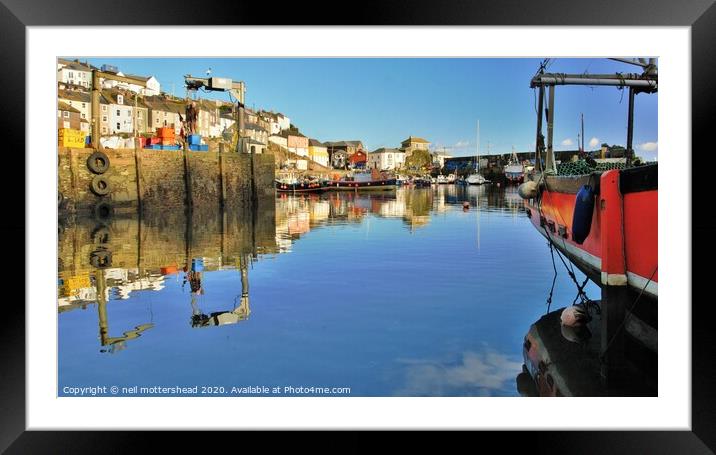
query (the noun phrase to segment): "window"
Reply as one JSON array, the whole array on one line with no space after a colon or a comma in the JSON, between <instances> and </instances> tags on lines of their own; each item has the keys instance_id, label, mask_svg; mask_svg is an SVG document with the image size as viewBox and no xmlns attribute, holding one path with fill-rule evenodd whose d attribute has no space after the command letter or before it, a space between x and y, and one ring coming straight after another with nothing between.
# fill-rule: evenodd
<instances>
[{"instance_id":1,"label":"window","mask_svg":"<svg viewBox=\"0 0 716 455\"><path fill-rule=\"evenodd\" d=\"M86 103L83 102L82 105L83 109L84 108L86 107Z\"/></svg>"},{"instance_id":2,"label":"window","mask_svg":"<svg viewBox=\"0 0 716 455\"><path fill-rule=\"evenodd\" d=\"M102 105L102 111L107 111L107 107L106 105Z\"/></svg>"},{"instance_id":3,"label":"window","mask_svg":"<svg viewBox=\"0 0 716 455\"><path fill-rule=\"evenodd\" d=\"M84 120L86 118L86 114L84 113L82 113L81 116Z\"/></svg>"},{"instance_id":4,"label":"window","mask_svg":"<svg viewBox=\"0 0 716 455\"><path fill-rule=\"evenodd\" d=\"M127 115L128 117L132 115L131 111L129 110L125 111L127 112Z\"/></svg>"},{"instance_id":5,"label":"window","mask_svg":"<svg viewBox=\"0 0 716 455\"><path fill-rule=\"evenodd\" d=\"M73 79L74 77L74 76L73 72L69 71L71 72L68 72L68 78Z\"/></svg>"},{"instance_id":6,"label":"window","mask_svg":"<svg viewBox=\"0 0 716 455\"><path fill-rule=\"evenodd\" d=\"M107 116L102 116L102 120L103 122L107 122Z\"/></svg>"},{"instance_id":7,"label":"window","mask_svg":"<svg viewBox=\"0 0 716 455\"><path fill-rule=\"evenodd\" d=\"M102 127L102 134L107 134L107 129L106 127Z\"/></svg>"},{"instance_id":8,"label":"window","mask_svg":"<svg viewBox=\"0 0 716 455\"><path fill-rule=\"evenodd\" d=\"M67 111L63 111L63 117L68 118L69 118L69 112Z\"/></svg>"},{"instance_id":9,"label":"window","mask_svg":"<svg viewBox=\"0 0 716 455\"><path fill-rule=\"evenodd\" d=\"M116 124L116 129L119 130L121 129L121 126L119 122L117 123Z\"/></svg>"},{"instance_id":10,"label":"window","mask_svg":"<svg viewBox=\"0 0 716 455\"><path fill-rule=\"evenodd\" d=\"M117 110L116 111L116 115L119 116L121 115L121 113L119 109Z\"/></svg>"},{"instance_id":11,"label":"window","mask_svg":"<svg viewBox=\"0 0 716 455\"><path fill-rule=\"evenodd\" d=\"M117 95L117 101L119 105L123 104L123 95Z\"/></svg>"}]
</instances>

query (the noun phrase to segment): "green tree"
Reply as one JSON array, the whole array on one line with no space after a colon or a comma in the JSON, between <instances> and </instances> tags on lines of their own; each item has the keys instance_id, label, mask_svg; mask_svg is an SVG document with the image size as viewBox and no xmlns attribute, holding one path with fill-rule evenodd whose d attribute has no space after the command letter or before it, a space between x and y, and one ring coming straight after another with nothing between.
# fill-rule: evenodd
<instances>
[{"instance_id":1,"label":"green tree","mask_svg":"<svg viewBox=\"0 0 716 455\"><path fill-rule=\"evenodd\" d=\"M410 156L406 160L406 165L409 169L418 170L426 170L430 168L432 164L432 158L428 150L418 149L412 152Z\"/></svg>"}]
</instances>

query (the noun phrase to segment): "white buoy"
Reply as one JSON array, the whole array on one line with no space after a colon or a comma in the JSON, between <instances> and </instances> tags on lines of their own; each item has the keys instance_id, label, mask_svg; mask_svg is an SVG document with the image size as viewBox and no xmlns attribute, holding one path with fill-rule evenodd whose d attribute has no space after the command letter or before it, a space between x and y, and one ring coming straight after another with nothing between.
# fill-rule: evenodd
<instances>
[{"instance_id":1,"label":"white buoy","mask_svg":"<svg viewBox=\"0 0 716 455\"><path fill-rule=\"evenodd\" d=\"M574 305L568 307L563 310L560 317L562 325L569 327L578 327L583 325L590 319L586 311L582 306L578 305Z\"/></svg>"}]
</instances>

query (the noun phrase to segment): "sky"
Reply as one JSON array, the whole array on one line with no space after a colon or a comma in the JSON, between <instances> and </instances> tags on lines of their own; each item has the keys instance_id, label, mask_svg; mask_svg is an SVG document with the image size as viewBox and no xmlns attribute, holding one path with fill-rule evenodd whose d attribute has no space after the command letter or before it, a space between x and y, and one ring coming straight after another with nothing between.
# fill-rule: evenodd
<instances>
[{"instance_id":1,"label":"sky","mask_svg":"<svg viewBox=\"0 0 716 455\"><path fill-rule=\"evenodd\" d=\"M479 154L509 153L513 147L517 152L534 151L536 128L536 95L528 85L542 59L454 58L81 58L96 66L105 64L116 65L124 74L154 75L161 83L161 90L181 97L185 96L183 75L204 77L210 68L211 75L246 82L246 106L283 112L306 135L321 141L360 140L369 151L382 147L397 147L410 135L421 137L431 142L433 148L444 148L455 157L477 154L477 123L480 127ZM556 89L554 138L555 150L575 150L580 129L580 113L584 115L586 150L598 149L602 143L626 145L628 91L609 87L563 86ZM634 141L636 155L648 159L658 159L657 94L640 94L636 96ZM565 73L589 73L640 72L640 67L604 59L553 59L547 71ZM228 94L220 92L198 93L201 97L229 100Z\"/></svg>"}]
</instances>

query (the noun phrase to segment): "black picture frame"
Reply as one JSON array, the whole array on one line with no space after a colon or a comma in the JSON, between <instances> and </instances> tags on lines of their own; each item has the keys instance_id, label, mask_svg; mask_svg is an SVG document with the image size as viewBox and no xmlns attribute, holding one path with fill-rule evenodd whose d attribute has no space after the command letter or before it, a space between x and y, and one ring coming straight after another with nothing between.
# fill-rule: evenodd
<instances>
[{"instance_id":1,"label":"black picture frame","mask_svg":"<svg viewBox=\"0 0 716 455\"><path fill-rule=\"evenodd\" d=\"M368 1L341 5L323 0L311 3L295 2L277 8L260 2L216 1L203 6L194 2L161 0L149 3L135 0L114 3L104 0L71 0L59 3L47 1L0 0L1 57L4 68L0 75L5 90L2 113L4 141L13 144L15 154L5 153L8 165L18 169L31 169L33 158L25 147L25 92L26 60L26 26L112 25L276 25L299 24L322 25L566 25L690 26L692 35L692 148L709 152L716 107L716 5L710 0L681 3L658 0L559 0L548 3L520 0L487 3L462 1ZM551 431L519 432L513 435L500 432L483 432L478 436L463 433L464 443L484 447L501 447L543 452L604 453L713 453L716 449L716 394L714 366L716 347L708 314L711 299L697 298L701 292L694 292L680 301L667 304L688 305L692 299L692 431L577 431ZM0 448L8 453L73 453L149 449L161 438L170 438L188 451L194 446L206 449L218 446L217 436L198 436L187 433L25 431L25 316L18 304L21 296L11 295L4 305L15 304L12 317L5 319L0 332L0 379ZM692 185L692 245L699 245L692 252L692 291L704 291L710 267L696 267L716 254L716 225L706 213L707 171L696 172L696 159L691 170L685 168L679 178ZM5 235L16 239L25 234L24 215L5 221L0 228ZM347 449L372 450L373 446L366 434L351 434L340 446ZM307 443L307 435L291 433L287 438L272 438L267 444L273 448L282 441L297 448ZM6 202L5 209L17 214L25 214L25 200L16 197ZM424 435L413 434L404 440L422 445ZM324 447L338 447L324 441Z\"/></svg>"}]
</instances>

